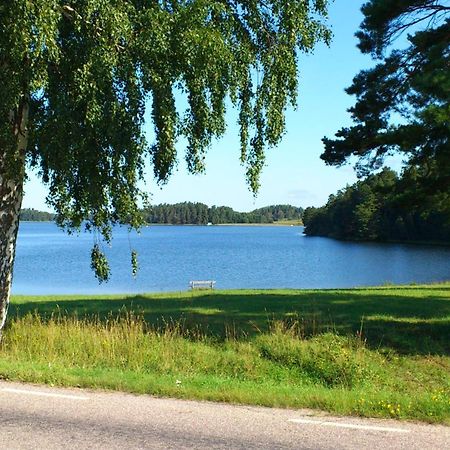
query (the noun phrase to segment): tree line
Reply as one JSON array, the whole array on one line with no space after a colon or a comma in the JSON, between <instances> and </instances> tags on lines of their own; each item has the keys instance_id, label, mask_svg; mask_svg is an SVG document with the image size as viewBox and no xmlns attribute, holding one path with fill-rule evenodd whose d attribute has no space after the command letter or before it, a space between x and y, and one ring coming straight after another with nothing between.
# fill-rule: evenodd
<instances>
[{"instance_id":1,"label":"tree line","mask_svg":"<svg viewBox=\"0 0 450 450\"><path fill-rule=\"evenodd\" d=\"M399 176L392 170L385 168L379 173L371 175L365 179L345 188L330 196L325 206L318 208L310 207L305 209L303 216L305 228L304 232L308 235L323 236L349 240L387 241L391 240L406 241L450 242L450 193L446 191L438 191L425 197L421 196L421 181L418 176L416 169L412 168L404 171L403 175Z\"/></svg>"},{"instance_id":2,"label":"tree line","mask_svg":"<svg viewBox=\"0 0 450 450\"><path fill-rule=\"evenodd\" d=\"M163 223L176 225L191 224L197 225L214 224L239 223L272 223L284 220L302 220L303 208L299 208L291 205L276 205L268 206L249 212L238 212L227 206L213 206L209 207L203 203L184 202L172 205L166 204L154 205L144 211L144 218L147 223Z\"/></svg>"},{"instance_id":3,"label":"tree line","mask_svg":"<svg viewBox=\"0 0 450 450\"><path fill-rule=\"evenodd\" d=\"M161 204L152 206L144 211L144 217L147 223L180 224L202 224L257 223L272 223L284 220L302 220L303 208L289 205L274 205L256 209L250 212L238 212L227 206L216 206L208 207L208 205L202 203L184 202L175 204Z\"/></svg>"},{"instance_id":4,"label":"tree line","mask_svg":"<svg viewBox=\"0 0 450 450\"><path fill-rule=\"evenodd\" d=\"M25 208L21 210L20 215L20 220L23 221L53 221L55 218L55 214L54 214L47 212L40 211L33 208Z\"/></svg>"},{"instance_id":5,"label":"tree line","mask_svg":"<svg viewBox=\"0 0 450 450\"><path fill-rule=\"evenodd\" d=\"M170 224L177 225L188 224L205 225L209 223L213 224L248 223L265 224L277 222L285 220L296 221L302 221L303 208L289 205L273 205L257 209L250 212L238 212L227 206L214 206L210 207L204 203L185 202L174 204L164 204L154 205L141 211L145 223L152 224ZM22 209L20 216L21 221L47 221L55 219L55 215L50 213L38 211L34 209Z\"/></svg>"}]
</instances>

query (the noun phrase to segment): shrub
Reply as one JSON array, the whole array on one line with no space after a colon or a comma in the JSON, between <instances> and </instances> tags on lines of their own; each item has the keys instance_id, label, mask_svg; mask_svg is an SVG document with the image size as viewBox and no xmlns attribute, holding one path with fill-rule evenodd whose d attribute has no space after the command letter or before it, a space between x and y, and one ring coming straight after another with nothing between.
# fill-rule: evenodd
<instances>
[{"instance_id":1,"label":"shrub","mask_svg":"<svg viewBox=\"0 0 450 450\"><path fill-rule=\"evenodd\" d=\"M317 335L309 339L300 338L290 329L286 330L281 326L277 326L271 333L258 336L256 341L261 357L285 366L296 369L312 381L321 383L327 386L338 386L350 388L369 380L373 378L376 373L373 362L374 358L380 360L381 356L369 351L358 338L341 336L336 334L328 333Z\"/></svg>"}]
</instances>

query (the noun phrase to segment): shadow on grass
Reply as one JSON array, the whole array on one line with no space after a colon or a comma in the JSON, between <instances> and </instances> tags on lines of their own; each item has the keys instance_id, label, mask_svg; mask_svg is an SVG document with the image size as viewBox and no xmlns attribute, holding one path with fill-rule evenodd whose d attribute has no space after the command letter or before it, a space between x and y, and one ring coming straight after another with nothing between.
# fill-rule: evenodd
<instances>
[{"instance_id":1,"label":"shadow on grass","mask_svg":"<svg viewBox=\"0 0 450 450\"><path fill-rule=\"evenodd\" d=\"M302 333L306 336L332 330L342 334L355 334L361 332L369 347L391 349L403 354L418 355L450 355L450 285L433 288L385 288L365 290L278 291L246 291L199 293L190 293L162 296L128 296L104 299L92 298L78 298L60 299L53 297L43 301L26 301L11 304L11 317L24 315L33 311L45 318L55 314L83 317L98 316L101 320L127 310L142 315L148 323L157 328L164 328L169 323L180 322L186 330L196 330L221 339L230 335L239 339L246 339L257 333L268 331L271 321L278 320L297 324Z\"/></svg>"}]
</instances>

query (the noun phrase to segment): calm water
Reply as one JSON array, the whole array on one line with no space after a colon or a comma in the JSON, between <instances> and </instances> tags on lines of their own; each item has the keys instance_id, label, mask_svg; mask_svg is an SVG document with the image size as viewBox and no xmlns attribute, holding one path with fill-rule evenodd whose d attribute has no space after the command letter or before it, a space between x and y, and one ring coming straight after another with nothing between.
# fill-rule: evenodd
<instances>
[{"instance_id":1,"label":"calm water","mask_svg":"<svg viewBox=\"0 0 450 450\"><path fill-rule=\"evenodd\" d=\"M51 223L22 223L20 227L13 287L14 294L89 293L130 293L186 290L190 280L216 280L218 288L323 288L400 283L441 281L450 279L450 247L341 242L325 238L303 236L301 227L254 227L224 226L196 227L156 226L143 229L141 235L129 234L123 229L116 230L111 248L107 248L112 270L110 283L99 285L90 269L90 252L93 242L93 235L67 236ZM135 248L139 254L140 270L136 281L131 277L130 248Z\"/></svg>"}]
</instances>

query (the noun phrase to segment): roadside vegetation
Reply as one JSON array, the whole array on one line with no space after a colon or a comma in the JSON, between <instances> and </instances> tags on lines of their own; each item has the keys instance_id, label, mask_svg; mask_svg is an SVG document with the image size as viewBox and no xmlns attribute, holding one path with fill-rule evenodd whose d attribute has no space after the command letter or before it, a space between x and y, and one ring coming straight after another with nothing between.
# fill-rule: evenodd
<instances>
[{"instance_id":1,"label":"roadside vegetation","mask_svg":"<svg viewBox=\"0 0 450 450\"><path fill-rule=\"evenodd\" d=\"M420 420L450 424L450 283L428 286L387 287L349 290L216 291L134 296L82 297L15 297L12 302L10 319L0 347L0 378L61 385L112 389L165 396L295 408L316 408L340 414Z\"/></svg>"}]
</instances>

